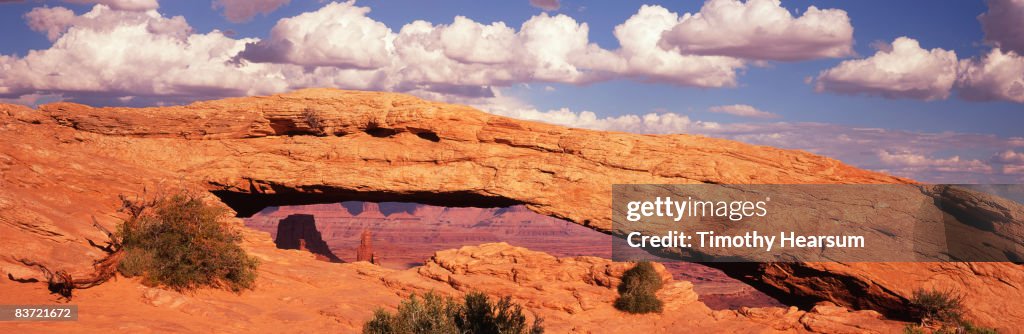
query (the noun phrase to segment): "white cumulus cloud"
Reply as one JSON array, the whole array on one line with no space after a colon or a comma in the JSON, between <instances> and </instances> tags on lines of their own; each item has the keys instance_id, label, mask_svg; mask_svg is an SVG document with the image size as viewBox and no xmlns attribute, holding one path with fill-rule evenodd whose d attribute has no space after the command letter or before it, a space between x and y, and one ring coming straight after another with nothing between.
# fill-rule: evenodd
<instances>
[{"instance_id":1,"label":"white cumulus cloud","mask_svg":"<svg viewBox=\"0 0 1024 334\"><path fill-rule=\"evenodd\" d=\"M198 34L182 16L167 17L155 10L141 11L118 10L101 4L80 15L62 7L39 7L24 16L29 26L54 41L50 49L34 50L23 56L0 55L0 98L16 99L24 95L57 95L83 102L106 104L182 101L225 96L274 93L305 87L332 87L413 92L431 92L480 97L494 96L494 88L534 82L582 84L622 77L700 87L736 86L736 72L746 66L742 60L728 57L681 55L655 47L660 34L679 21L676 15L660 7L647 6L615 29L615 36L622 41L619 49L607 50L589 41L589 26L566 15L537 14L516 29L501 22L485 24L458 16L448 25L415 20L397 31L367 16L370 9L346 2L325 4L321 9L280 20L273 28L268 39L235 39L217 30Z\"/></svg>"},{"instance_id":2,"label":"white cumulus cloud","mask_svg":"<svg viewBox=\"0 0 1024 334\"><path fill-rule=\"evenodd\" d=\"M707 0L698 13L687 13L681 18L679 23L665 33L660 43L663 48L676 49L683 53L707 55L722 55L749 59L790 61L847 56L852 55L853 29L846 11L835 9L821 9L811 6L799 17L795 17L777 0Z\"/></svg>"},{"instance_id":3,"label":"white cumulus cloud","mask_svg":"<svg viewBox=\"0 0 1024 334\"><path fill-rule=\"evenodd\" d=\"M384 24L373 20L365 16L371 9L357 6L352 1L343 3L331 3L316 11L304 13L294 17L281 19L272 29L268 39L250 44L240 56L258 62L272 62L314 66L333 66L343 68L373 69L388 66L392 52L391 42L394 38L392 31Z\"/></svg>"},{"instance_id":4,"label":"white cumulus cloud","mask_svg":"<svg viewBox=\"0 0 1024 334\"><path fill-rule=\"evenodd\" d=\"M62 7L39 7L32 10L24 15L29 28L35 31L45 33L48 39L52 42L62 35L78 18L72 10Z\"/></svg>"},{"instance_id":5,"label":"white cumulus cloud","mask_svg":"<svg viewBox=\"0 0 1024 334\"><path fill-rule=\"evenodd\" d=\"M193 32L183 16L165 18L155 11L142 12L118 10L106 5L97 5L90 11L78 16L72 11L63 7L36 7L24 16L28 25L32 30L45 33L51 41L55 41L71 28L75 27L79 31L89 30L99 33L113 33L119 28L131 25L143 26L146 32L156 35L167 35L183 39ZM97 43L94 41L75 41L81 43Z\"/></svg>"},{"instance_id":6,"label":"white cumulus cloud","mask_svg":"<svg viewBox=\"0 0 1024 334\"><path fill-rule=\"evenodd\" d=\"M191 35L191 29L181 17L165 18L154 12L136 12L118 11L103 5L96 5L91 12L68 19L61 14L66 12L61 8L36 9L28 14L29 18L60 17L60 20L42 20L34 29L47 31L48 35L58 38L51 49L30 52L23 58L8 57L0 61L5 73L0 79L0 93L29 92L40 90L62 92L101 92L105 94L182 94L191 88L205 87L211 77L207 70L223 73L226 51L241 50L245 42L228 39L218 32L199 35ZM239 73L225 73L225 80L239 77ZM247 84L260 85L248 79Z\"/></svg>"},{"instance_id":7,"label":"white cumulus cloud","mask_svg":"<svg viewBox=\"0 0 1024 334\"><path fill-rule=\"evenodd\" d=\"M582 65L600 65L615 56L588 41L588 26L564 15L550 16L543 13L526 20L518 32L501 22L482 24L460 16L451 23L437 25L421 20L405 25L397 33L384 24L368 17L369 8L356 6L352 2L328 4L320 10L281 20L272 30L269 39L252 44L241 54L241 58L256 62L284 63L306 66L329 66L381 71L390 77L398 89L428 86L501 85L534 80L569 83L585 82L596 76Z\"/></svg>"},{"instance_id":8,"label":"white cumulus cloud","mask_svg":"<svg viewBox=\"0 0 1024 334\"><path fill-rule=\"evenodd\" d=\"M744 61L735 58L720 56L707 56L683 55L673 51L663 49L658 46L663 34L679 23L678 15L662 7L645 5L635 14L614 29L614 34L622 47L616 51L619 58L617 62L612 62L609 71L620 74L639 78L643 80L668 82L681 85L701 87L736 87L736 71L745 67Z\"/></svg>"},{"instance_id":9,"label":"white cumulus cloud","mask_svg":"<svg viewBox=\"0 0 1024 334\"><path fill-rule=\"evenodd\" d=\"M958 64L955 52L937 48L929 50L921 48L918 41L907 37L899 37L892 42L891 48L878 50L876 54L868 58L844 61L835 67L822 71L817 78L816 91L829 91L841 93L879 95L891 98L907 98L927 100L947 99L951 88L957 79Z\"/></svg>"},{"instance_id":10,"label":"white cumulus cloud","mask_svg":"<svg viewBox=\"0 0 1024 334\"><path fill-rule=\"evenodd\" d=\"M516 27L501 22L483 23L461 16L444 25L418 20L395 29L368 16L370 9L351 2L325 3L320 9L279 20L266 39L236 39L217 31L197 34L182 16L167 17L156 10L156 1L113 2L108 0L79 15L63 7L39 7L24 15L28 26L54 41L51 48L31 51L24 56L0 55L0 98L17 98L23 95L59 95L74 99L90 96L98 101L143 103L147 100L121 99L126 96L166 96L170 99L200 98L244 94L270 93L315 86L414 92L427 91L478 97L494 96L494 89L525 83L585 84L622 78L708 88L738 86L738 77L749 64L762 64L740 57L687 54L677 47L662 48L665 37L692 20L711 20L711 13L740 5L743 15L762 10L790 26L810 25L842 11L805 12L800 17L781 15L779 3L770 1L733 2L712 0L705 5L706 13L678 15L660 6L644 6L612 31L620 47L606 50L590 40L588 24L568 16L539 13ZM944 99L957 77L956 55L951 51L922 49L912 38L898 38L889 50L883 50L869 58L844 62L818 75L817 90L925 99ZM967 99L1024 101L1024 61L1017 53L996 49L984 57L959 62L959 92ZM286 1L273 2L249 5L267 9ZM795 38L791 50L808 50Z\"/></svg>"},{"instance_id":11,"label":"white cumulus cloud","mask_svg":"<svg viewBox=\"0 0 1024 334\"><path fill-rule=\"evenodd\" d=\"M383 86L379 77L373 74L336 68L318 68L310 70L296 65L270 64L238 64L231 60L255 39L233 39L218 31L197 35L183 17L165 17L155 11L122 11L98 4L91 11L69 18L62 15L67 10L58 7L33 11L28 18L58 17L52 20L40 19L34 28L54 37L55 41L49 49L31 51L23 57L0 55L0 97L7 98L36 95L58 95L88 103L107 104L128 101L143 103L158 101L185 101L218 97L275 93L297 88L316 86L334 87L341 86L357 89L376 89ZM152 99L132 99L133 95Z\"/></svg>"},{"instance_id":12,"label":"white cumulus cloud","mask_svg":"<svg viewBox=\"0 0 1024 334\"><path fill-rule=\"evenodd\" d=\"M1024 103L1024 57L1014 52L1004 52L997 47L979 59L966 59L961 62L961 71L959 80L957 84L960 96L968 100L982 101L989 100L1002 100L1020 103Z\"/></svg>"},{"instance_id":13,"label":"white cumulus cloud","mask_svg":"<svg viewBox=\"0 0 1024 334\"><path fill-rule=\"evenodd\" d=\"M240 58L255 62L377 70L392 81L391 89L465 90L467 86L507 85L532 81L581 84L627 76L649 81L659 81L698 87L727 87L736 85L736 71L744 67L743 61L734 58L713 56L685 56L658 48L657 43L663 32L678 23L677 15L660 7L646 6L614 30L622 48L615 50L603 49L589 40L589 26L566 15L551 15L544 13L531 17L516 29L501 22L483 24L458 15L451 24L436 24L420 20L407 24L397 31L367 16L369 8L356 6L353 2L329 4L319 10L280 20L272 30L270 38L251 44L240 54Z\"/></svg>"}]
</instances>

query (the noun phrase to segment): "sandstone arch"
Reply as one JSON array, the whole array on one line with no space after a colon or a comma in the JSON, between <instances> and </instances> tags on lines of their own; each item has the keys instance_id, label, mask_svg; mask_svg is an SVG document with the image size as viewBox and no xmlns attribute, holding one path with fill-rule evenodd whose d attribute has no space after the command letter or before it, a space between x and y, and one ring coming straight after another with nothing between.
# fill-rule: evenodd
<instances>
[{"instance_id":1,"label":"sandstone arch","mask_svg":"<svg viewBox=\"0 0 1024 334\"><path fill-rule=\"evenodd\" d=\"M495 206L522 203L535 212L561 218L607 232L610 226L610 184L617 183L904 183L913 181L854 168L835 160L806 153L690 135L657 136L584 130L515 120L481 112L469 107L426 101L403 94L312 89L278 95L199 102L185 106L150 108L96 108L70 103L45 104L36 110L14 105L0 105L0 139L11 144L0 147L0 171L4 172L0 202L0 234L12 237L0 247L0 254L43 254L51 263L86 269L95 254L83 243L86 237L96 238L94 229L78 223L95 214L103 224L113 225L117 193L135 193L146 186L202 188L213 192L243 215L264 204L293 204L344 199L415 201L430 204ZM994 326L1009 318L1024 321L1024 310L1009 305L1024 297L1024 272L1019 265L999 263L969 264L860 264L808 263L742 269L752 280L785 295L832 300L842 305L876 308L893 314L919 284L959 285L968 293L969 315L982 324ZM833 282L853 282L872 294L858 297ZM6 257L0 265L8 273L25 270Z\"/></svg>"}]
</instances>

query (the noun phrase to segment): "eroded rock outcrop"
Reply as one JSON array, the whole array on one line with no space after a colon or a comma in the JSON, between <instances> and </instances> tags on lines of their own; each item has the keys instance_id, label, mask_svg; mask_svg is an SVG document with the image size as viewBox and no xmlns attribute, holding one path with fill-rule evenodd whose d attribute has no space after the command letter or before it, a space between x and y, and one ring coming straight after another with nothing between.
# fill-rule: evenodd
<instances>
[{"instance_id":1,"label":"eroded rock outcrop","mask_svg":"<svg viewBox=\"0 0 1024 334\"><path fill-rule=\"evenodd\" d=\"M277 232L274 240L277 247L283 249L295 249L308 251L316 255L318 259L330 262L343 262L340 258L335 255L330 249L328 245L323 239L316 225L315 216L306 214L292 214L280 220L277 226Z\"/></svg>"},{"instance_id":2,"label":"eroded rock outcrop","mask_svg":"<svg viewBox=\"0 0 1024 334\"><path fill-rule=\"evenodd\" d=\"M34 274L16 263L16 258L31 258L74 271L87 271L93 259L102 256L88 246L87 239L102 240L103 235L88 224L92 215L109 228L116 223L117 194L137 194L143 189L189 188L210 190L241 214L248 215L270 204L278 205L349 200L414 201L430 204L502 206L521 204L537 213L562 218L602 231L610 231L610 183L906 183L912 181L850 167L835 160L805 153L690 135L657 136L572 129L490 115L468 107L427 101L401 94L312 89L274 96L230 99L159 108L96 108L70 103L47 104L36 110L14 105L0 105L0 155L0 234L6 237L0 245L0 270L22 276ZM795 263L784 266L766 265L748 277L784 293L824 299L846 306L873 306L891 312L894 304L864 302L875 299L903 301L918 287L956 287L966 292L968 316L980 324L1015 331L1008 324L1024 322L1018 302L1024 298L1020 265L1004 263L962 264Z\"/></svg>"},{"instance_id":3,"label":"eroded rock outcrop","mask_svg":"<svg viewBox=\"0 0 1024 334\"><path fill-rule=\"evenodd\" d=\"M714 311L699 301L690 282L674 280L661 264L654 264L665 284L657 296L666 303L661 315L625 315L611 306L618 295L617 290L622 274L634 265L588 256L560 258L503 243L495 243L438 252L424 266L382 276L383 283L406 291L422 291L439 283L459 292L479 290L492 295L507 295L523 302L524 307L544 317L546 321L558 325L548 326L552 333L598 333L657 332L674 333L690 331L735 332L811 332L834 333L892 332L902 329L902 323L885 320L879 313L871 311L852 312L842 307L823 307L807 312L791 308L769 307ZM410 278L415 275L429 280Z\"/></svg>"},{"instance_id":4,"label":"eroded rock outcrop","mask_svg":"<svg viewBox=\"0 0 1024 334\"><path fill-rule=\"evenodd\" d=\"M356 251L356 261L364 261L369 262L372 264L380 264L373 249L372 242L372 231L365 229L361 232L359 245Z\"/></svg>"}]
</instances>

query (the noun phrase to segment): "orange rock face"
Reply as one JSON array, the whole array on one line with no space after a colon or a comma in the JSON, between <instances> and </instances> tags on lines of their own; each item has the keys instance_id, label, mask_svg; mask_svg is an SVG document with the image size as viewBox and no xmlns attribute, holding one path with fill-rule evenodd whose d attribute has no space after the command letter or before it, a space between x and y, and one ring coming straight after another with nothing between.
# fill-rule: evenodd
<instances>
[{"instance_id":1,"label":"orange rock face","mask_svg":"<svg viewBox=\"0 0 1024 334\"><path fill-rule=\"evenodd\" d=\"M248 232L247 238L264 239L247 242L247 249L262 261L256 289L239 295L225 291L205 290L185 294L140 285L136 280L123 278L91 289L79 290L74 300L81 313L79 322L0 322L0 331L46 333L121 331L144 332L251 332L262 333L321 332L358 333L378 306L393 311L401 299L412 293L431 292L456 296L472 290L510 296L524 307L528 317L543 316L546 333L626 333L636 331L655 333L704 332L721 333L753 332L764 333L892 333L901 330L903 323L885 320L875 311L852 311L839 307L801 311L794 308L762 308L714 311L699 302L690 282L674 280L664 273L665 286L657 295L666 303L663 314L631 315L615 310L612 306L620 276L630 265L592 257L559 258L502 243L481 245L439 252L423 266L405 270L393 270L363 262L335 264L315 260L308 252L276 249L263 232ZM2 280L0 284L5 303L54 303L42 284L28 285Z\"/></svg>"},{"instance_id":2,"label":"orange rock face","mask_svg":"<svg viewBox=\"0 0 1024 334\"><path fill-rule=\"evenodd\" d=\"M339 202L344 200L401 201L457 206L507 206L519 204L535 212L564 219L602 231L611 231L611 183L905 183L909 180L854 168L835 160L806 153L689 135L656 136L583 130L503 118L463 106L432 102L401 94L312 89L274 96L230 99L159 108L96 108L70 103L47 104L36 110L14 105L0 105L0 221L0 270L21 278L39 274L15 262L22 257L74 272L89 272L93 260L103 255L87 243L105 236L90 225L91 217L112 229L119 220L117 195L180 188L209 191L245 217L268 205ZM174 322L185 311L196 319L205 313L248 318L248 322L303 321L326 325L322 317L334 317L334 326L357 328L373 309L368 305L397 305L395 290L413 291L423 277L444 278L451 289L486 288L502 271L478 271L472 267L488 265L489 259L465 255L412 271L384 274L385 268L295 260L304 256L299 251L267 250L256 253L267 263L258 289L245 299L214 293L193 297L149 290L127 280L81 292L81 305L149 303L162 305L152 311L160 329L189 330L191 325ZM979 324L1016 332L1015 323L1024 323L1024 271L1020 265L1004 263L945 264L795 263L784 265L767 264L747 269L747 278L779 293L830 301L843 306L870 306L894 314L919 287L955 287L965 292L968 317ZM691 318L657 315L630 317L618 329L655 324L665 333L697 328L808 330L840 326L826 321L848 315L825 306L810 312L777 309L727 313L687 313ZM616 328L609 320L624 316L602 304L586 317L572 318L554 328L582 332ZM689 300L685 281L665 290L679 307L704 307ZM1 286L5 296L25 301L46 298L6 281ZM302 303L331 306L321 309L272 310L265 306L291 302L303 297ZM551 301L549 309L586 310L584 297L575 304ZM245 245L254 250L271 240L266 234L252 234ZM513 293L526 303L536 306L549 294ZM118 314L142 319L137 310L122 310L92 319L109 321ZM190 329L240 331L246 326L235 323ZM567 284L582 277L549 271L545 275ZM340 292L367 296L359 302L339 303ZM416 283L396 284L402 275L415 275ZM838 323L872 327L874 320ZM1017 236L1018 226L999 232ZM294 277L302 270L311 272L310 278ZM588 299L606 302L610 293ZM217 301L232 300L234 307L225 307ZM600 264L572 264L592 268Z\"/></svg>"}]
</instances>

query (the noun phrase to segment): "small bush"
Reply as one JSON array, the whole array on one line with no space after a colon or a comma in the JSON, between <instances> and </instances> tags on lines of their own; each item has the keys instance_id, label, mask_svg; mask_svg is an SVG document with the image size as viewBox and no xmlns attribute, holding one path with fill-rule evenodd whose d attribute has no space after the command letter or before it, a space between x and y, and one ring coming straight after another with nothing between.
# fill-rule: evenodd
<instances>
[{"instance_id":1,"label":"small bush","mask_svg":"<svg viewBox=\"0 0 1024 334\"><path fill-rule=\"evenodd\" d=\"M614 305L617 309L631 313L637 314L650 313L658 313L662 311L663 303L655 295L647 293L642 293L640 294L623 294L616 300Z\"/></svg>"},{"instance_id":2,"label":"small bush","mask_svg":"<svg viewBox=\"0 0 1024 334\"><path fill-rule=\"evenodd\" d=\"M962 297L953 290L946 290L946 291L918 289L914 291L910 302L916 317L923 322L953 323L957 324L962 321Z\"/></svg>"},{"instance_id":3,"label":"small bush","mask_svg":"<svg viewBox=\"0 0 1024 334\"><path fill-rule=\"evenodd\" d=\"M936 328L932 333L945 334L994 334L998 332L993 329L976 326L963 318L963 296L954 290L929 290L919 289L914 291L910 303L915 316L920 319L921 325ZM924 333L922 327L908 326L904 332L911 333Z\"/></svg>"},{"instance_id":4,"label":"small bush","mask_svg":"<svg viewBox=\"0 0 1024 334\"><path fill-rule=\"evenodd\" d=\"M302 114L302 116L311 130L313 130L318 135L325 135L325 120L320 113L315 110L311 108L305 108Z\"/></svg>"},{"instance_id":5,"label":"small bush","mask_svg":"<svg viewBox=\"0 0 1024 334\"><path fill-rule=\"evenodd\" d=\"M153 201L152 206L119 226L118 233L124 247L125 255L117 270L126 277L141 276L146 284L167 286L176 290L188 290L203 286L226 288L237 292L251 287L255 283L257 260L249 255L238 245L240 234L222 221L227 213L226 209L206 204L198 197L188 194L178 194Z\"/></svg>"},{"instance_id":6,"label":"small bush","mask_svg":"<svg viewBox=\"0 0 1024 334\"><path fill-rule=\"evenodd\" d=\"M456 324L463 332L474 333L515 333L528 334L543 333L542 320L538 317L531 326L527 325L526 317L523 313L521 306L511 301L511 297L505 296L492 304L488 296L478 292L471 292L465 296L463 307L455 318Z\"/></svg>"},{"instance_id":7,"label":"small bush","mask_svg":"<svg viewBox=\"0 0 1024 334\"><path fill-rule=\"evenodd\" d=\"M650 262L638 262L637 265L623 273L622 281L618 287L620 297L615 301L614 306L620 310L635 314L661 312L663 307L663 302L656 297L656 292L662 287L663 283L661 278Z\"/></svg>"},{"instance_id":8,"label":"small bush","mask_svg":"<svg viewBox=\"0 0 1024 334\"><path fill-rule=\"evenodd\" d=\"M459 333L458 329L455 325L454 320L455 315L458 311L458 307L452 299L444 298L432 293L426 293L422 299L414 295L400 305L397 314L393 315L381 309L376 310L374 318L364 326L364 333L382 334L387 333Z\"/></svg>"},{"instance_id":9,"label":"small bush","mask_svg":"<svg viewBox=\"0 0 1024 334\"><path fill-rule=\"evenodd\" d=\"M376 310L372 319L364 324L363 334L407 334L463 333L486 334L543 334L542 318L536 318L532 326L528 325L521 306L512 302L509 297L500 298L497 303L492 303L489 297L479 292L472 292L466 295L461 305L449 297L441 297L429 291L420 298L413 295L399 306L396 315L381 309Z\"/></svg>"}]
</instances>

